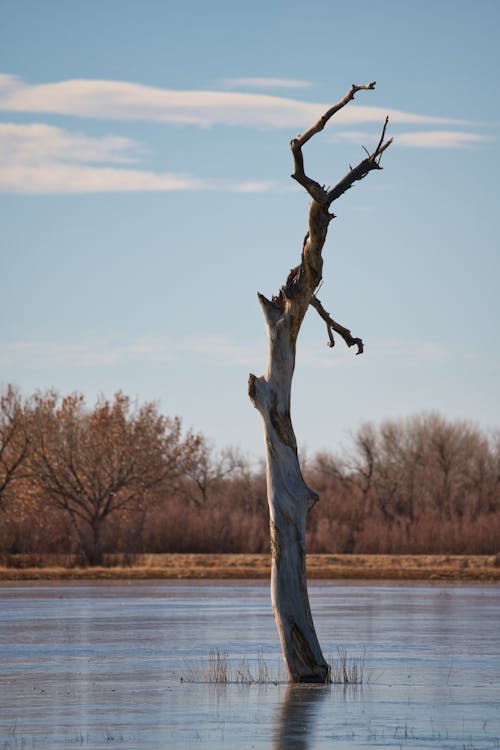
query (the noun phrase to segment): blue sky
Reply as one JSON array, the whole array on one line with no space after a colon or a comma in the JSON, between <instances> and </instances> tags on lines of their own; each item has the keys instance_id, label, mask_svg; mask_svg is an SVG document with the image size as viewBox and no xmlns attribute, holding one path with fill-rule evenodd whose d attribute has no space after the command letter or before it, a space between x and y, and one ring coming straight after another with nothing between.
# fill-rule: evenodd
<instances>
[{"instance_id":1,"label":"blue sky","mask_svg":"<svg viewBox=\"0 0 500 750\"><path fill-rule=\"evenodd\" d=\"M326 347L326 329L316 313L310 309L299 339L292 412L298 443L310 453L322 449L340 450L361 423L437 410L449 418L470 419L486 429L499 427L499 308L498 177L500 98L498 94L500 5L496 0L397 0L318 0L309 11L303 2L124 0L1 0L0 5L0 189L2 308L0 328L0 382L18 384L25 393L46 387L83 392L89 400L121 390L140 400L158 400L162 410L214 439L219 446L236 445L255 458L263 453L260 419L245 395L248 373L263 373L267 354L266 333L255 293L276 294L292 266L297 264L307 224L308 197L291 179L290 139L311 125L322 111L344 95L352 83L378 82L375 91L363 92L304 148L306 172L323 184L335 184L376 140L387 113L394 142L383 158L384 171L371 174L333 205L336 215L324 251L324 283L318 296L332 316L365 340L365 354L357 357L340 342L333 350Z\"/></svg>"}]
</instances>

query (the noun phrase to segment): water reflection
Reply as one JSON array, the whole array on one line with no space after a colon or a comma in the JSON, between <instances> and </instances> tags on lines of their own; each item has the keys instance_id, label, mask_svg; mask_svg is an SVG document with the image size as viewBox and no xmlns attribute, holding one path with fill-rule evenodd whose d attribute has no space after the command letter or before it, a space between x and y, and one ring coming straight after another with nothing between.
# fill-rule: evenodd
<instances>
[{"instance_id":1,"label":"water reflection","mask_svg":"<svg viewBox=\"0 0 500 750\"><path fill-rule=\"evenodd\" d=\"M320 705L330 692L330 687L322 685L307 685L289 684L287 688L280 707L273 738L273 750L306 750L312 746L310 743L314 730L315 721L318 714Z\"/></svg>"}]
</instances>

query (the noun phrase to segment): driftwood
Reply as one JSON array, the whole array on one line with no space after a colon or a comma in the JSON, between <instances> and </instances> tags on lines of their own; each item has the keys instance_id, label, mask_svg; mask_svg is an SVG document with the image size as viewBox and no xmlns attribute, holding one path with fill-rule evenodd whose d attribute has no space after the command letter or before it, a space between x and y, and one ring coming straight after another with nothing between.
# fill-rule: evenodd
<instances>
[{"instance_id":1,"label":"driftwood","mask_svg":"<svg viewBox=\"0 0 500 750\"><path fill-rule=\"evenodd\" d=\"M270 300L260 293L258 297L264 315L269 341L269 355L266 373L260 377L249 375L248 395L262 417L265 437L267 490L270 513L270 527L272 558L271 587L273 610L289 680L293 682L329 682L330 668L323 656L316 634L311 614L307 589L305 540L307 515L319 498L303 479L297 455L297 445L290 414L291 386L295 364L296 342L301 325L310 304L327 326L329 347L334 345L334 333L338 334L349 347L356 346L358 355L363 352L363 340L352 336L349 330L332 319L315 294L322 278L322 252L330 222L335 217L329 210L332 203L372 170L381 169L380 158L393 139L385 140L387 118L375 150L353 168L333 188L326 188L305 174L302 147L315 135L321 131L332 116L351 101L359 90L375 88L373 83L353 85L344 98L334 105L307 131L290 142L295 166L292 178L302 185L312 198L309 210L308 231L304 240L300 265L291 270L279 293Z\"/></svg>"}]
</instances>

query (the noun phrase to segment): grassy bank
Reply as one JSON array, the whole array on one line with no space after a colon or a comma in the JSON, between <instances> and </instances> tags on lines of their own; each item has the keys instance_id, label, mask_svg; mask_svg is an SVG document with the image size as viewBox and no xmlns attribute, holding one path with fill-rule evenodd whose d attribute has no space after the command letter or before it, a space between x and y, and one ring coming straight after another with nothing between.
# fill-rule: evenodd
<instances>
[{"instance_id":1,"label":"grassy bank","mask_svg":"<svg viewBox=\"0 0 500 750\"><path fill-rule=\"evenodd\" d=\"M268 555L234 554L148 554L144 555L105 555L103 567L85 567L78 564L78 559L68 555L3 555L0 559L0 580L7 580L113 579L267 579L270 574L270 560ZM435 580L468 581L500 581L500 556L415 555L317 555L308 555L308 579Z\"/></svg>"}]
</instances>

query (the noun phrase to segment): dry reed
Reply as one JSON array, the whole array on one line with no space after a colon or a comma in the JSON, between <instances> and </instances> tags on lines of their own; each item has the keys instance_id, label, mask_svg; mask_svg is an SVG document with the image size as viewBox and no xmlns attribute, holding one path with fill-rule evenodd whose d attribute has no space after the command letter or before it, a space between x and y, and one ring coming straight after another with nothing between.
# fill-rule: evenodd
<instances>
[{"instance_id":1,"label":"dry reed","mask_svg":"<svg viewBox=\"0 0 500 750\"><path fill-rule=\"evenodd\" d=\"M185 669L180 678L182 682L208 684L243 684L247 685L256 684L277 684L283 681L280 671L277 676L273 677L261 651L258 652L255 666L249 660L243 659L233 668L226 652L221 652L217 649L209 652L208 657L202 657L201 662L197 663L186 659Z\"/></svg>"},{"instance_id":2,"label":"dry reed","mask_svg":"<svg viewBox=\"0 0 500 750\"><path fill-rule=\"evenodd\" d=\"M336 659L331 659L331 684L356 685L361 685L364 681L364 673L366 654L366 650L363 650L363 654L359 657L349 657L345 649L338 647Z\"/></svg>"},{"instance_id":3,"label":"dry reed","mask_svg":"<svg viewBox=\"0 0 500 750\"><path fill-rule=\"evenodd\" d=\"M247 659L241 660L236 667L232 667L227 652L216 649L209 652L208 657L203 657L199 663L186 659L184 670L180 678L181 682L191 683L224 685L229 684L272 684L277 685L285 680L280 670L277 676L273 676L264 658L262 651L258 652L254 665ZM349 685L363 685L366 653L365 649L360 657L352 657L348 655L346 650L338 647L336 659L331 659L330 683L334 684Z\"/></svg>"}]
</instances>

